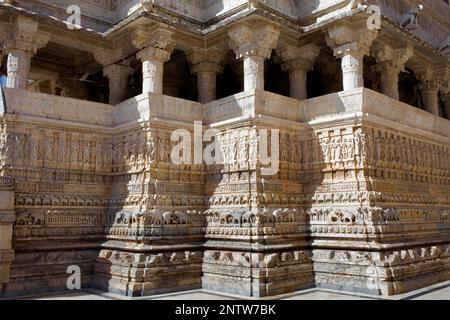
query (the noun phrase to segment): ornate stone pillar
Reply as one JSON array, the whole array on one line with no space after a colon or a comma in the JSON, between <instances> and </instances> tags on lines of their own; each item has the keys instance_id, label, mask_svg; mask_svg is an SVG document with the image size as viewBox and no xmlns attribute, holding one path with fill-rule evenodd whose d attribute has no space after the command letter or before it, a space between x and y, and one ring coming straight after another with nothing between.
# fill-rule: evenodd
<instances>
[{"instance_id":1,"label":"ornate stone pillar","mask_svg":"<svg viewBox=\"0 0 450 320\"><path fill-rule=\"evenodd\" d=\"M438 95L439 89L437 76L434 74L432 65L428 65L426 66L417 68L415 71L416 77L420 80L419 90L421 91L422 99L424 110L435 115L439 116L439 104Z\"/></svg>"},{"instance_id":2,"label":"ornate stone pillar","mask_svg":"<svg viewBox=\"0 0 450 320\"><path fill-rule=\"evenodd\" d=\"M109 96L109 104L114 105L119 103L124 100L126 94L127 88L127 83L128 77L132 74L132 70L129 66L123 65L114 64L104 68L103 74L109 79L109 87L110 91Z\"/></svg>"},{"instance_id":3,"label":"ornate stone pillar","mask_svg":"<svg viewBox=\"0 0 450 320\"><path fill-rule=\"evenodd\" d=\"M17 17L13 26L13 33L11 39L7 40L6 47L8 53L7 66L7 82L6 86L9 88L23 89L27 89L31 62L31 59L38 49L44 46L48 43L50 36L44 33L38 33L38 23L32 20L20 16Z\"/></svg>"},{"instance_id":4,"label":"ornate stone pillar","mask_svg":"<svg viewBox=\"0 0 450 320\"><path fill-rule=\"evenodd\" d=\"M115 105L121 102L124 98L126 94L127 86L127 81L133 70L128 66L121 64L116 63L123 58L124 54L121 49L112 50L101 48L94 52L95 60L104 66L103 75L109 79L109 88L110 92L109 97L109 104Z\"/></svg>"},{"instance_id":5,"label":"ornate stone pillar","mask_svg":"<svg viewBox=\"0 0 450 320\"><path fill-rule=\"evenodd\" d=\"M358 23L342 22L329 27L326 39L328 44L334 51L335 56L342 59L341 65L343 76L343 91L350 90L364 86L363 69L363 62L364 56L369 54L371 45L373 41L378 35L378 31L368 29L365 22L363 23Z\"/></svg>"},{"instance_id":6,"label":"ornate stone pillar","mask_svg":"<svg viewBox=\"0 0 450 320\"><path fill-rule=\"evenodd\" d=\"M140 30L136 31L133 37L133 45L140 49L137 55L137 58L142 61L143 85L143 93L152 93L163 94L163 69L164 63L168 61L175 46L175 44L172 40L172 36L173 32L161 27L158 27L148 32Z\"/></svg>"},{"instance_id":7,"label":"ornate stone pillar","mask_svg":"<svg viewBox=\"0 0 450 320\"><path fill-rule=\"evenodd\" d=\"M31 52L19 49L10 49L7 60L7 78L6 87L10 88L23 89L27 89L28 83L28 77L30 69L31 59Z\"/></svg>"},{"instance_id":8,"label":"ornate stone pillar","mask_svg":"<svg viewBox=\"0 0 450 320\"><path fill-rule=\"evenodd\" d=\"M444 114L443 116L450 120L450 68L447 67L440 71L438 76L441 95L441 100L443 104Z\"/></svg>"},{"instance_id":9,"label":"ornate stone pillar","mask_svg":"<svg viewBox=\"0 0 450 320\"><path fill-rule=\"evenodd\" d=\"M413 53L413 48L409 44L402 48L394 48L389 45L380 43L372 49L372 53L378 63L377 67L377 71L380 72L381 80L381 87L382 93L394 99L399 100L398 81L399 83L399 73L404 71L405 64L411 57Z\"/></svg>"},{"instance_id":10,"label":"ornate stone pillar","mask_svg":"<svg viewBox=\"0 0 450 320\"><path fill-rule=\"evenodd\" d=\"M432 81L426 81L422 82L420 88L422 93L422 97L425 110L435 115L439 115L438 98L438 88L436 82L431 80Z\"/></svg>"},{"instance_id":11,"label":"ornate stone pillar","mask_svg":"<svg viewBox=\"0 0 450 320\"><path fill-rule=\"evenodd\" d=\"M195 48L187 52L187 57L192 66L191 69L192 73L197 75L198 89L199 102L206 103L216 100L217 82L217 75L223 72L223 67L222 63L225 56L225 50L211 49L207 50L203 49Z\"/></svg>"},{"instance_id":12,"label":"ornate stone pillar","mask_svg":"<svg viewBox=\"0 0 450 320\"><path fill-rule=\"evenodd\" d=\"M231 49L234 50L238 59L243 58L244 60L244 91L255 90L264 90L264 61L270 57L272 51L276 46L280 31L274 26L267 24L259 24L257 23L252 25L244 24L239 24L231 28L228 33L231 39L230 44Z\"/></svg>"},{"instance_id":13,"label":"ornate stone pillar","mask_svg":"<svg viewBox=\"0 0 450 320\"><path fill-rule=\"evenodd\" d=\"M320 52L320 48L314 44L310 44L300 47L296 47L287 44L280 46L276 51L283 61L282 67L284 71L289 72L290 82L290 97L301 100L307 99L307 73L313 69L315 60Z\"/></svg>"},{"instance_id":14,"label":"ornate stone pillar","mask_svg":"<svg viewBox=\"0 0 450 320\"><path fill-rule=\"evenodd\" d=\"M442 98L442 100L444 108L444 115L449 121L450 119L450 92L446 92L448 93L443 93Z\"/></svg>"}]
</instances>

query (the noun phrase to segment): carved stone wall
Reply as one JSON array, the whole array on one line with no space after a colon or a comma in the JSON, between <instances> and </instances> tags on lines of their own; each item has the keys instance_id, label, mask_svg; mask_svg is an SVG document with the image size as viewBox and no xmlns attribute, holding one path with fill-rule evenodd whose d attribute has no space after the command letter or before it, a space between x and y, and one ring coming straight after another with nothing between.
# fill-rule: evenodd
<instances>
[{"instance_id":1,"label":"carved stone wall","mask_svg":"<svg viewBox=\"0 0 450 320\"><path fill-rule=\"evenodd\" d=\"M12 90L6 90L8 112L2 115L0 196L12 202L2 201L0 281L6 297L66 289L67 266L81 266L83 287L92 286L130 296L136 296L203 287L209 289L252 296L268 296L314 286L388 295L400 293L449 279L450 191L450 146L448 121L366 89L359 89L302 101L256 90L203 104L155 94L146 94L126 101L113 108L98 103L91 117L71 112L77 100L60 98L49 104L49 95ZM203 119L203 129L216 128L223 162L210 165L172 163L171 153L176 143L170 138L175 129L185 129L193 136L195 119ZM279 143L279 170L269 175L263 174L267 166L258 156L262 150L260 135L262 129L269 129L269 154L274 144ZM190 152L196 149L193 139Z\"/></svg>"},{"instance_id":2,"label":"carved stone wall","mask_svg":"<svg viewBox=\"0 0 450 320\"><path fill-rule=\"evenodd\" d=\"M15 256L11 269L11 277L5 288L5 295L43 292L66 289L67 266L76 265L81 267L83 285L90 286L94 262L104 238L104 225L111 186L112 144L111 136L103 129L83 126L66 125L38 119L13 119L6 117L6 129L2 133L5 151L2 163L2 170L5 176L14 178L13 208L16 216L12 239Z\"/></svg>"},{"instance_id":3,"label":"carved stone wall","mask_svg":"<svg viewBox=\"0 0 450 320\"><path fill-rule=\"evenodd\" d=\"M94 285L100 288L133 296L147 295L171 291L201 288L201 268L203 253L202 247L204 240L204 171L202 165L176 165L171 162L171 153L172 149L171 134L177 127L171 127L166 124L148 124L143 126L128 128L119 132L114 139L114 159L112 191L108 208L105 228L106 240L102 245L95 269L96 275Z\"/></svg>"}]
</instances>

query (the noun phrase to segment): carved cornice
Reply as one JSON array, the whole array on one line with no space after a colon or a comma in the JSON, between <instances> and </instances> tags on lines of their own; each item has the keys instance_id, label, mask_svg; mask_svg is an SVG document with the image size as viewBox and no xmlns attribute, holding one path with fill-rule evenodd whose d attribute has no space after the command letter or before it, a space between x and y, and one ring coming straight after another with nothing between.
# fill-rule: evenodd
<instances>
[{"instance_id":1,"label":"carved cornice","mask_svg":"<svg viewBox=\"0 0 450 320\"><path fill-rule=\"evenodd\" d=\"M251 25L243 23L235 25L228 30L228 34L230 38L229 47L235 52L238 59L248 56L259 56L266 59L270 58L272 50L276 47L278 38L280 34L280 32L278 28L270 24L257 24Z\"/></svg>"}]
</instances>

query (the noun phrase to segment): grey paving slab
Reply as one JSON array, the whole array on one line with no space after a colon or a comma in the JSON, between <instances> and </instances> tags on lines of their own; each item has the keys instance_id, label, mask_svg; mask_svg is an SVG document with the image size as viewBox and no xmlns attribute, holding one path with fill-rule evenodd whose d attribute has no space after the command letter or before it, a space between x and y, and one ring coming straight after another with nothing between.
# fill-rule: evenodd
<instances>
[{"instance_id":1,"label":"grey paving slab","mask_svg":"<svg viewBox=\"0 0 450 320\"><path fill-rule=\"evenodd\" d=\"M25 299L40 300L225 300L237 300L241 299L254 300L351 300L444 300L450 300L450 281L438 284L404 294L395 296L386 297L358 294L350 292L345 292L313 288L293 293L259 299L225 294L201 289L182 292L164 294L147 297L126 297L115 294L92 289L82 291L45 295L34 297L29 297Z\"/></svg>"}]
</instances>

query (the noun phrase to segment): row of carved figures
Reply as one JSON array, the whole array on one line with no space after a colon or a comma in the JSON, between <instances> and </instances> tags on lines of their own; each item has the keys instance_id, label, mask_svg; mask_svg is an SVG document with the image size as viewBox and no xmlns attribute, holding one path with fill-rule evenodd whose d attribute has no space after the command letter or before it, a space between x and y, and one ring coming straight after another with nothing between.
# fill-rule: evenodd
<instances>
[{"instance_id":1,"label":"row of carved figures","mask_svg":"<svg viewBox=\"0 0 450 320\"><path fill-rule=\"evenodd\" d=\"M172 163L171 153L176 143L171 141L169 132L157 132L161 136L137 134L127 135L113 141L104 137L85 136L81 138L70 133L58 132L49 135L44 132L37 136L18 132L2 132L0 136L0 160L19 165L23 162L44 160L54 164L86 165L91 169L100 168L104 170L115 171L144 168L150 164L158 162ZM296 163L305 165L319 163L338 165L342 163L359 163L363 161L367 164L387 168L443 175L448 175L450 170L450 146L439 145L381 131L371 130L355 130L354 134L344 134L300 141L299 135L288 133L281 133L279 143L280 161ZM235 137L223 134L218 140L224 164L255 162L262 146L250 134ZM269 150L274 147L269 143Z\"/></svg>"}]
</instances>

